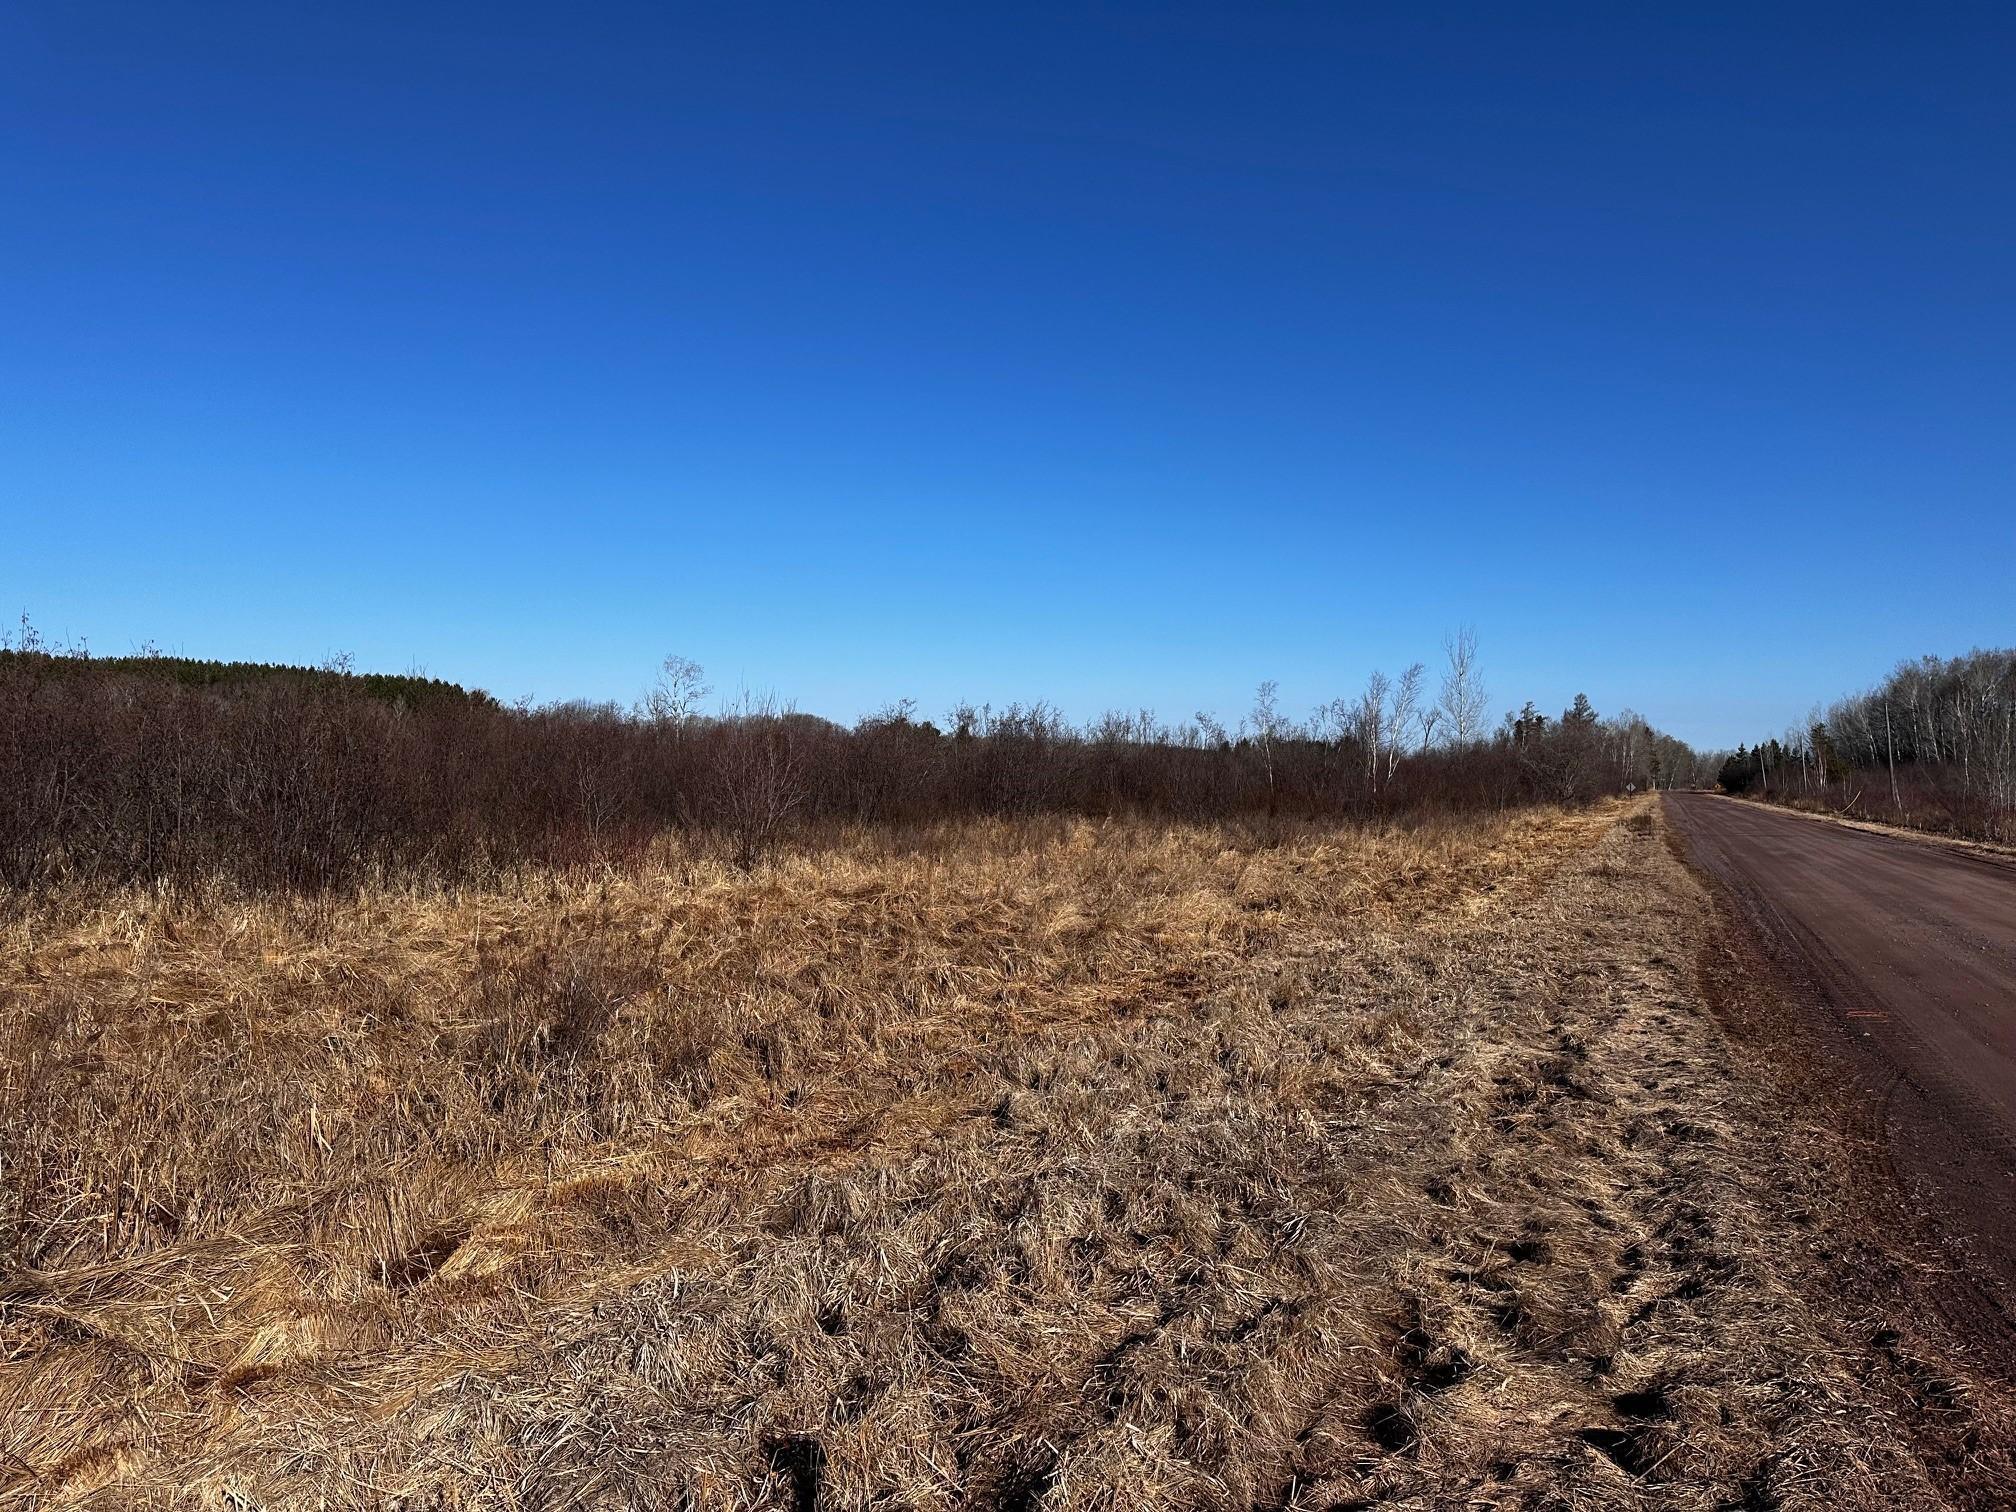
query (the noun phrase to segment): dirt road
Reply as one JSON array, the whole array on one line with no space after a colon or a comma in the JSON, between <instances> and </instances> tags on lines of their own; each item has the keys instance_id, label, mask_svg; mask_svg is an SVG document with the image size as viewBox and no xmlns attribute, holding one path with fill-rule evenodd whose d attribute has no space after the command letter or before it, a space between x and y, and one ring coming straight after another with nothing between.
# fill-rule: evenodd
<instances>
[{"instance_id":1,"label":"dirt road","mask_svg":"<svg viewBox=\"0 0 2016 1512\"><path fill-rule=\"evenodd\" d=\"M1893 1183L1934 1283L1932 1299L1957 1327L2008 1360L2016 1339L2016 863L1945 846L1858 829L1709 794L1671 794L1667 810L1693 861L1716 879L1777 970L1803 1044L1819 1072L1816 1084L1841 1100L1856 1158Z\"/></svg>"}]
</instances>

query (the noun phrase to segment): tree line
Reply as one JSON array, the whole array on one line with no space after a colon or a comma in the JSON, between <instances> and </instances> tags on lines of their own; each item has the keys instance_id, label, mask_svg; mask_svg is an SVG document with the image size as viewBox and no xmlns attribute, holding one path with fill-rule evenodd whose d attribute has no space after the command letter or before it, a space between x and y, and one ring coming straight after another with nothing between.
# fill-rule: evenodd
<instances>
[{"instance_id":1,"label":"tree line","mask_svg":"<svg viewBox=\"0 0 2016 1512\"><path fill-rule=\"evenodd\" d=\"M1717 780L1725 790L1916 827L1995 840L2016 841L2016 650L1975 650L1948 660L1930 656L1900 664L1875 687L1813 710L1804 725L1733 752L1723 760Z\"/></svg>"},{"instance_id":2,"label":"tree line","mask_svg":"<svg viewBox=\"0 0 2016 1512\"><path fill-rule=\"evenodd\" d=\"M1177 821L1252 820L1273 823L1469 811L1536 802L1582 803L1603 793L1694 781L1695 754L1632 714L1603 720L1583 697L1556 719L1527 706L1491 729L1474 634L1452 636L1437 684L1419 663L1296 719L1283 710L1276 684L1262 683L1246 716L1230 724L1207 713L1170 723L1148 711L1112 712L1079 726L1046 702L957 707L936 721L902 701L846 726L749 694L712 707L703 670L676 656L637 704L510 705L439 681L369 678L344 665L206 674L197 664L155 665L152 657L105 660L24 637L0 651L0 881L15 890L65 881L193 885L212 880L308 892L403 876L460 886L529 867L638 861L669 830L753 866L776 846L839 824L913 826L974 817L1146 815Z\"/></svg>"}]
</instances>

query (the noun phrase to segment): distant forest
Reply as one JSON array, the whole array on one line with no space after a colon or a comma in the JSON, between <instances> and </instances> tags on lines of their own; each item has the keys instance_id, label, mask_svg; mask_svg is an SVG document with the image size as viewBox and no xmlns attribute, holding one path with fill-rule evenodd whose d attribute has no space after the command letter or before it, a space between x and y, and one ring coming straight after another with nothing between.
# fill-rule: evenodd
<instances>
[{"instance_id":1,"label":"distant forest","mask_svg":"<svg viewBox=\"0 0 2016 1512\"><path fill-rule=\"evenodd\" d=\"M1248 821L1269 826L1346 818L1403 820L1542 802L1581 803L1606 793L1703 781L1696 753L1630 713L1603 719L1584 697L1554 717L1527 706L1493 727L1472 633L1451 636L1434 686L1421 663L1295 719L1263 682L1246 717L1230 726L1204 713L1172 725L1143 710L1074 724L1045 702L954 709L938 722L899 702L848 727L748 695L710 712L703 670L675 656L635 707L578 703L506 707L487 694L426 677L357 673L343 659L318 669L144 655L106 659L45 644L25 625L0 652L0 883L16 889L69 882L239 885L312 891L401 875L460 885L535 866L636 863L669 831L753 865L780 844L816 844L822 829L840 825L920 826L983 817L1146 815L1176 821Z\"/></svg>"},{"instance_id":2,"label":"distant forest","mask_svg":"<svg viewBox=\"0 0 2016 1512\"><path fill-rule=\"evenodd\" d=\"M1935 831L2016 843L2016 650L1976 650L1952 659L1927 658L1901 664L1876 687L1815 710L1805 727L1737 750L1722 762L1718 781L1726 791Z\"/></svg>"},{"instance_id":3,"label":"distant forest","mask_svg":"<svg viewBox=\"0 0 2016 1512\"><path fill-rule=\"evenodd\" d=\"M304 689L341 690L351 695L413 707L439 702L495 707L496 701L489 694L418 674L356 673L343 657L321 668L269 663L211 661L151 653L105 658L67 650L56 653L41 645L31 626L24 626L18 641L12 637L0 649L0 672L33 669L39 677L126 676L171 682L187 688L218 689L265 684L282 684Z\"/></svg>"}]
</instances>

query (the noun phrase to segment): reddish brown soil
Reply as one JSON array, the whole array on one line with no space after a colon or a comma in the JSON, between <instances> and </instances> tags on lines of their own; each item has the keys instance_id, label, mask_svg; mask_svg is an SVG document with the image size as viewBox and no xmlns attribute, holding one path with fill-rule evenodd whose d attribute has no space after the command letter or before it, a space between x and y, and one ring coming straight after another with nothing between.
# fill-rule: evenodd
<instances>
[{"instance_id":1,"label":"reddish brown soil","mask_svg":"<svg viewBox=\"0 0 2016 1512\"><path fill-rule=\"evenodd\" d=\"M1984 1368L2016 1381L2016 864L1966 850L1839 825L1710 794L1673 794L1667 812L1692 861L1719 883L1724 901L1751 929L1745 973L1772 975L1780 1021L1754 1043L1803 1064L1773 1067L1809 1092L1839 1104L1848 1162L1866 1181L1873 1210L1910 1261L1922 1305L1935 1311Z\"/></svg>"}]
</instances>

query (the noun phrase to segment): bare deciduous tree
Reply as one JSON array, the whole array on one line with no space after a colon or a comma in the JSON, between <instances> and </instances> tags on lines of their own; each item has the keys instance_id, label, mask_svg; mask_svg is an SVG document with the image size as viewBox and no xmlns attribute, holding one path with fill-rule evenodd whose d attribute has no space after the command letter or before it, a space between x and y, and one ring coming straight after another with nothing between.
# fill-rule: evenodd
<instances>
[{"instance_id":1,"label":"bare deciduous tree","mask_svg":"<svg viewBox=\"0 0 2016 1512\"><path fill-rule=\"evenodd\" d=\"M712 690L706 683L703 668L696 662L677 654L669 654L664 659L658 677L639 704L639 714L650 722L683 727L697 715L700 703Z\"/></svg>"},{"instance_id":2,"label":"bare deciduous tree","mask_svg":"<svg viewBox=\"0 0 2016 1512\"><path fill-rule=\"evenodd\" d=\"M1447 663L1441 686L1438 709L1447 722L1450 740L1459 747L1471 746L1482 738L1488 709L1488 694L1482 682L1477 663L1477 637L1474 628L1465 626L1444 640Z\"/></svg>"},{"instance_id":3,"label":"bare deciduous tree","mask_svg":"<svg viewBox=\"0 0 2016 1512\"><path fill-rule=\"evenodd\" d=\"M769 850L782 826L806 803L807 789L804 752L793 728L793 711L770 696L745 693L724 711L713 758L718 819L729 839L737 865L751 870Z\"/></svg>"},{"instance_id":4,"label":"bare deciduous tree","mask_svg":"<svg viewBox=\"0 0 2016 1512\"><path fill-rule=\"evenodd\" d=\"M1376 794L1379 784L1383 753L1387 740L1387 698L1390 686L1389 681L1382 671L1375 670L1369 677L1367 686L1358 703L1355 720L1355 732L1362 748L1368 794Z\"/></svg>"},{"instance_id":5,"label":"bare deciduous tree","mask_svg":"<svg viewBox=\"0 0 2016 1512\"><path fill-rule=\"evenodd\" d=\"M1421 716L1420 701L1425 680L1425 666L1417 660L1404 671L1392 690L1388 721L1390 731L1386 775L1390 779L1396 769L1402 753L1401 746L1409 730Z\"/></svg>"},{"instance_id":6,"label":"bare deciduous tree","mask_svg":"<svg viewBox=\"0 0 2016 1512\"><path fill-rule=\"evenodd\" d=\"M1269 813L1273 812L1277 804L1277 791L1275 755L1278 742L1287 732L1286 725L1278 710L1278 684L1269 678L1258 685L1251 715L1255 741L1262 754L1267 784Z\"/></svg>"}]
</instances>

